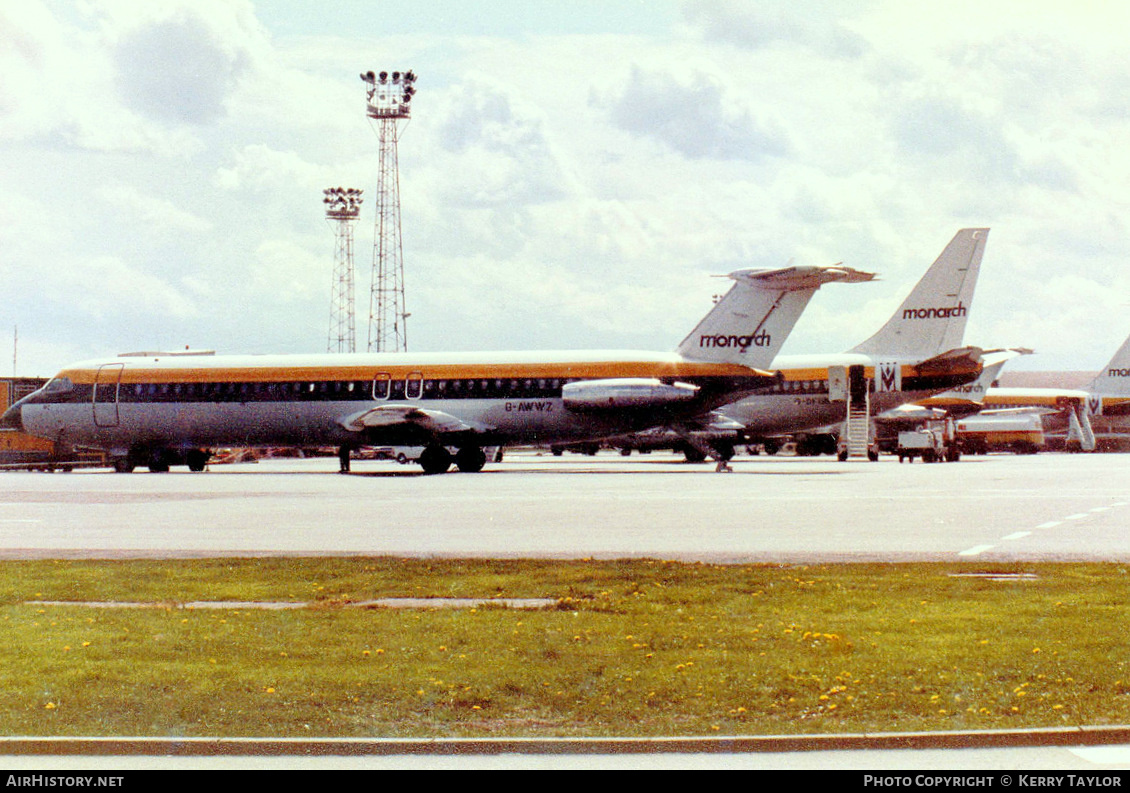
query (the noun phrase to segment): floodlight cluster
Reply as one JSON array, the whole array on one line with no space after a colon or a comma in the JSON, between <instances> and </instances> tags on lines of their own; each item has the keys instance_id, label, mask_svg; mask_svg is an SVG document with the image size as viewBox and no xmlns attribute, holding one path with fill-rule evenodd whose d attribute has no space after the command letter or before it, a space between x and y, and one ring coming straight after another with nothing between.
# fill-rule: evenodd
<instances>
[{"instance_id":1,"label":"floodlight cluster","mask_svg":"<svg viewBox=\"0 0 1130 793\"><path fill-rule=\"evenodd\" d=\"M327 204L327 216L337 218L355 217L359 214L363 190L352 188L335 187L325 189L323 203Z\"/></svg>"},{"instance_id":2,"label":"floodlight cluster","mask_svg":"<svg viewBox=\"0 0 1130 793\"><path fill-rule=\"evenodd\" d=\"M370 86L367 92L369 116L376 118L408 118L410 109L409 104L416 91L415 84L417 77L413 71L383 71L376 73L371 70L359 75L363 82Z\"/></svg>"}]
</instances>

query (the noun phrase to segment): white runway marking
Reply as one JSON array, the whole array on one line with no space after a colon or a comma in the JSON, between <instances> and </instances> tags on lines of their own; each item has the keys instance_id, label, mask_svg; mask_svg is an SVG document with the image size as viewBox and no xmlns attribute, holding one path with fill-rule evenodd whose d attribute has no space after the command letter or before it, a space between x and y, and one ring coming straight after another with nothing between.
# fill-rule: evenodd
<instances>
[{"instance_id":1,"label":"white runway marking","mask_svg":"<svg viewBox=\"0 0 1130 793\"><path fill-rule=\"evenodd\" d=\"M1088 512L1069 515L1061 520L1048 521L1036 526L1034 530L1049 529L1062 525L1066 521L1081 520L1109 510L1114 507L1125 506L1127 502L1117 502L1108 506L1102 506L1091 508ZM960 552L958 556L975 556L995 547L995 545L978 545ZM1021 539L1031 535L1031 531L1016 531L1002 537L1002 541Z\"/></svg>"},{"instance_id":2,"label":"white runway marking","mask_svg":"<svg viewBox=\"0 0 1130 793\"><path fill-rule=\"evenodd\" d=\"M987 545L979 545L960 552L958 556L974 556L991 549L996 546L989 544Z\"/></svg>"}]
</instances>

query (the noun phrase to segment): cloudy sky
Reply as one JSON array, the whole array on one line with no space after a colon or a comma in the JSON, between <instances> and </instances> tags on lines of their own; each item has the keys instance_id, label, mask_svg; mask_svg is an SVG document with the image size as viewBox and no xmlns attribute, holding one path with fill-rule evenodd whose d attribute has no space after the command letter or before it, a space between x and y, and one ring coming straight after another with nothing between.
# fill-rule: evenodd
<instances>
[{"instance_id":1,"label":"cloudy sky","mask_svg":"<svg viewBox=\"0 0 1130 793\"><path fill-rule=\"evenodd\" d=\"M400 183L410 351L591 348L674 349L725 284L709 277L743 267L841 263L881 274L879 283L824 287L785 346L789 353L842 352L875 332L959 227L992 228L965 342L1036 349L1013 368L1097 370L1130 333L1130 98L1130 6L1120 3L707 0L418 0L412 3L213 0L23 0L0 5L0 372L46 376L70 361L131 350L200 347L225 352L324 352L327 348L335 232L323 214L322 189L338 185L365 189L367 201L355 232L360 346L365 347L378 141L366 114L362 71L412 69L419 75L411 120L400 137Z\"/></svg>"}]
</instances>

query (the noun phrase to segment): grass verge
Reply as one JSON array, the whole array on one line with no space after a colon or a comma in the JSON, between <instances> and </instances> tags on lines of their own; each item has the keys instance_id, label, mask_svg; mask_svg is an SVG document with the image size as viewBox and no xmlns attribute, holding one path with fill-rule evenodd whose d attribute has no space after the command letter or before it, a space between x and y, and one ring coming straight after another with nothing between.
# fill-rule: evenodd
<instances>
[{"instance_id":1,"label":"grass verge","mask_svg":"<svg viewBox=\"0 0 1130 793\"><path fill-rule=\"evenodd\" d=\"M0 561L0 735L383 737L736 735L1027 728L1130 723L1128 567L1117 564L960 565L926 564L796 566L691 564L659 561L533 561L296 558L150 561ZM352 603L386 597L555 598L556 606L534 612L496 607L416 610L350 607ZM308 608L281 610L255 608L185 609L190 601L309 601ZM163 604L155 609L41 605L33 601L125 601ZM1025 575L1004 581L966 575L985 572Z\"/></svg>"}]
</instances>

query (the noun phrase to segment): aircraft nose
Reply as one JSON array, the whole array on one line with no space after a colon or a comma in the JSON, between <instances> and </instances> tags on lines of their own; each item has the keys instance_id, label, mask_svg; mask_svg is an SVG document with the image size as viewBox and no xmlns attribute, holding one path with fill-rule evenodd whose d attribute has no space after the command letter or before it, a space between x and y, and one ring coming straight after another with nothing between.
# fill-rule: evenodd
<instances>
[{"instance_id":1,"label":"aircraft nose","mask_svg":"<svg viewBox=\"0 0 1130 793\"><path fill-rule=\"evenodd\" d=\"M0 419L0 428L23 431L22 414L22 406L17 403L4 412Z\"/></svg>"}]
</instances>

